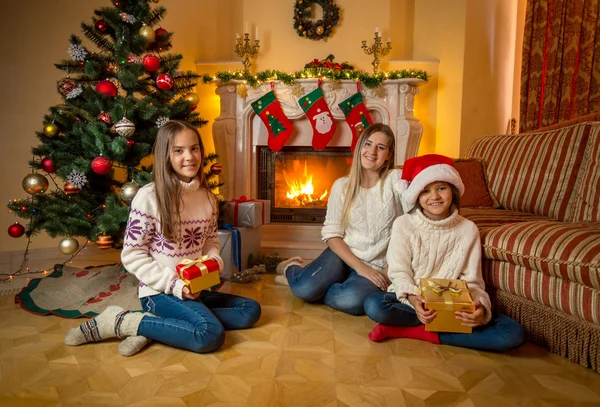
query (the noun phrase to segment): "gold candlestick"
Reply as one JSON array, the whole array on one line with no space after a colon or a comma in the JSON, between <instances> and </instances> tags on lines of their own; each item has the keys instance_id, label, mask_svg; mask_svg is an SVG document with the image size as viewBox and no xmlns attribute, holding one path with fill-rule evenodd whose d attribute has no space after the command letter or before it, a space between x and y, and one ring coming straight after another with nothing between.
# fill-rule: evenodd
<instances>
[{"instance_id":1,"label":"gold candlestick","mask_svg":"<svg viewBox=\"0 0 600 407\"><path fill-rule=\"evenodd\" d=\"M243 58L242 62L244 66L244 71L248 72L251 65L250 59L256 56L258 52L259 47L259 40L254 40L254 45L250 45L249 33L244 33L244 39L238 37L236 40L235 51L238 57Z\"/></svg>"},{"instance_id":2,"label":"gold candlestick","mask_svg":"<svg viewBox=\"0 0 600 407\"><path fill-rule=\"evenodd\" d=\"M380 35L378 32L375 32L375 36L373 45L371 47L367 47L366 42L368 41L364 40L362 42L362 48L367 55L373 55L374 57L372 64L374 68L374 75L378 72L379 65L381 61L378 56L384 56L388 54L391 49L391 41L388 41L385 47L383 47Z\"/></svg>"}]
</instances>

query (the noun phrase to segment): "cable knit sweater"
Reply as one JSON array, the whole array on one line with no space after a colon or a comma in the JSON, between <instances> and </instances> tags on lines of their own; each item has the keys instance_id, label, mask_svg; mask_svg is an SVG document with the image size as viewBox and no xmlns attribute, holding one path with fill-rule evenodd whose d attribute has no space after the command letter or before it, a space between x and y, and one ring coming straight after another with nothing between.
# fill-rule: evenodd
<instances>
[{"instance_id":1,"label":"cable knit sweater","mask_svg":"<svg viewBox=\"0 0 600 407\"><path fill-rule=\"evenodd\" d=\"M322 230L322 241L337 237L343 239L352 252L356 256L367 265L377 270L381 270L387 266L386 255L392 224L397 217L403 213L400 198L401 193L405 190L405 185L401 178L401 170L394 169L390 171L384 182L382 190L380 181L374 186L368 189L362 188L356 197L350 211L347 227L345 231L342 226L342 214L348 177L342 177L333 184L328 204L326 216Z\"/></svg>"},{"instance_id":2,"label":"cable knit sweater","mask_svg":"<svg viewBox=\"0 0 600 407\"><path fill-rule=\"evenodd\" d=\"M138 293L140 298L161 293L172 294L182 300L182 290L185 284L177 275L176 266L183 259L195 259L203 255L207 255L222 261L219 256L219 245L217 229L217 214L213 212L208 196L210 192L200 187L199 179L195 178L189 183L181 182L182 201L181 212L181 223L175 225L175 230L180 230L176 241L168 241L161 232L160 220L154 183L150 183L141 188L133 199L125 234L121 259L124 267L139 279Z\"/></svg>"},{"instance_id":3,"label":"cable knit sweater","mask_svg":"<svg viewBox=\"0 0 600 407\"><path fill-rule=\"evenodd\" d=\"M419 282L421 278L460 279L466 281L474 300L479 300L485 309L484 324L491 320L491 305L489 297L486 292L481 270L481 245L479 232L475 224L459 215L457 209L446 219L438 221L427 218L419 208L413 212L399 217L393 224L387 256L388 266L388 275L392 283L388 289L389 292L395 292L399 301L411 306L407 298L409 294L420 295Z\"/></svg>"}]
</instances>

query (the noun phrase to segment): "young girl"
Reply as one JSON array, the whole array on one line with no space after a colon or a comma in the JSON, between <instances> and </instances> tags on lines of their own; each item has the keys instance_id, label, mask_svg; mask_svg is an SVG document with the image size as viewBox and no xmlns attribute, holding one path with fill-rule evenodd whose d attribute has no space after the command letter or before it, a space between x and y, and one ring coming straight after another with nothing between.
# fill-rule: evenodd
<instances>
[{"instance_id":1,"label":"young girl","mask_svg":"<svg viewBox=\"0 0 600 407\"><path fill-rule=\"evenodd\" d=\"M391 283L387 293L376 293L368 297L365 302L366 314L378 324L369 335L370 340L377 341L393 337L399 337L425 340L430 342L493 351L502 351L520 346L525 342L523 328L515 321L503 315L492 313L489 296L486 292L481 271L481 245L479 233L475 224L459 215L460 197L464 191L463 184L451 158L433 154L407 160L404 165L402 178L409 183L402 195L404 210L411 211L394 221L387 255L389 276ZM425 308L419 287L420 278L462 279L466 281L473 298L474 313L456 312L456 317L463 325L474 328L472 334L428 332L424 325L436 319L436 311Z\"/></svg>"},{"instance_id":2,"label":"young girl","mask_svg":"<svg viewBox=\"0 0 600 407\"><path fill-rule=\"evenodd\" d=\"M325 304L337 310L354 315L364 315L363 302L368 295L386 290L389 283L386 273L386 254L392 222L402 213L400 201L402 183L399 170L393 170L395 138L391 129L386 125L378 123L370 126L363 132L357 143L349 175L337 180L332 187L325 220L322 230L322 238L329 247L316 259L305 267L301 266L302 258L294 257L279 264L277 268L279 283L285 277L294 295L308 302L323 300Z\"/></svg>"},{"instance_id":3,"label":"young girl","mask_svg":"<svg viewBox=\"0 0 600 407\"><path fill-rule=\"evenodd\" d=\"M115 337L134 337L125 340L118 349L122 354L129 355L139 350L149 338L176 347L200 353L215 351L223 344L226 330L250 328L259 318L261 313L260 305L252 299L206 290L193 294L177 274L176 267L183 259L195 259L205 254L216 260L222 268L217 231L217 204L209 188L203 172L204 150L201 138L197 130L185 122L169 121L159 129L154 147L153 181L139 190L132 202L121 258L124 267L139 279L138 291L143 310L154 315L150 316L139 313L131 313L115 306L109 307L98 316L69 331L65 339L65 344L74 345Z\"/></svg>"}]
</instances>

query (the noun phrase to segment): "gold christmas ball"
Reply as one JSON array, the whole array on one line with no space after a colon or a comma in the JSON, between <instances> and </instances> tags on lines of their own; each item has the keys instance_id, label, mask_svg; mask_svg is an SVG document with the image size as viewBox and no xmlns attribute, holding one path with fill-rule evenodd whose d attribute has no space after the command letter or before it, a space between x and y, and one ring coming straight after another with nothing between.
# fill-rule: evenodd
<instances>
[{"instance_id":1,"label":"gold christmas ball","mask_svg":"<svg viewBox=\"0 0 600 407\"><path fill-rule=\"evenodd\" d=\"M29 174L25 176L22 182L22 186L25 191L26 192L32 195L36 195L43 194L48 189L49 183L46 177L42 175L37 173L32 173L34 174Z\"/></svg>"},{"instance_id":2,"label":"gold christmas ball","mask_svg":"<svg viewBox=\"0 0 600 407\"><path fill-rule=\"evenodd\" d=\"M324 32L324 28L321 26L317 26L316 28L316 32L318 35L322 35Z\"/></svg>"},{"instance_id":3,"label":"gold christmas ball","mask_svg":"<svg viewBox=\"0 0 600 407\"><path fill-rule=\"evenodd\" d=\"M139 29L139 34L147 40L145 41L149 43L155 40L155 31L150 27L146 25L144 25Z\"/></svg>"},{"instance_id":4,"label":"gold christmas ball","mask_svg":"<svg viewBox=\"0 0 600 407\"><path fill-rule=\"evenodd\" d=\"M77 252L79 245L78 241L74 238L72 237L69 237L62 239L59 244L59 249L63 254L67 255L71 255Z\"/></svg>"},{"instance_id":5,"label":"gold christmas ball","mask_svg":"<svg viewBox=\"0 0 600 407\"><path fill-rule=\"evenodd\" d=\"M303 30L303 26L301 25L299 25L298 28L298 30L302 31Z\"/></svg>"},{"instance_id":6,"label":"gold christmas ball","mask_svg":"<svg viewBox=\"0 0 600 407\"><path fill-rule=\"evenodd\" d=\"M104 234L100 234L102 235L98 235L96 242L98 248L103 249L107 249L112 247L113 245L113 240L112 236Z\"/></svg>"},{"instance_id":7,"label":"gold christmas ball","mask_svg":"<svg viewBox=\"0 0 600 407\"><path fill-rule=\"evenodd\" d=\"M191 106L197 106L199 102L199 97L196 93L190 92L191 93L187 93L184 97L184 101L185 99L190 105Z\"/></svg>"},{"instance_id":8,"label":"gold christmas ball","mask_svg":"<svg viewBox=\"0 0 600 407\"><path fill-rule=\"evenodd\" d=\"M59 129L58 126L53 123L49 123L45 125L43 129L44 134L49 137L54 137L59 133Z\"/></svg>"},{"instance_id":9,"label":"gold christmas ball","mask_svg":"<svg viewBox=\"0 0 600 407\"><path fill-rule=\"evenodd\" d=\"M137 184L133 182L126 182L121 188L120 193L120 197L123 201L125 203L129 205L130 204L140 188L141 187Z\"/></svg>"},{"instance_id":10,"label":"gold christmas ball","mask_svg":"<svg viewBox=\"0 0 600 407\"><path fill-rule=\"evenodd\" d=\"M122 119L115 124L115 132L124 137L128 137L134 134L135 130L135 124L126 118L124 116L123 119Z\"/></svg>"}]
</instances>

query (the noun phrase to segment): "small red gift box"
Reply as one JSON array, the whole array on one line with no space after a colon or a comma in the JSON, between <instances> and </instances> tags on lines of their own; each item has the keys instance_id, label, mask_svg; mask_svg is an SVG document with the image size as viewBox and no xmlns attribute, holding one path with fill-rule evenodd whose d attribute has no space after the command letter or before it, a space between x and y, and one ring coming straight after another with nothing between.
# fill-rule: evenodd
<instances>
[{"instance_id":1,"label":"small red gift box","mask_svg":"<svg viewBox=\"0 0 600 407\"><path fill-rule=\"evenodd\" d=\"M203 256L195 260L186 259L176 266L177 271L180 277L186 284L192 293L196 293L204 289L207 289L216 285L220 284L220 272L219 265L217 261L206 256Z\"/></svg>"}]
</instances>

